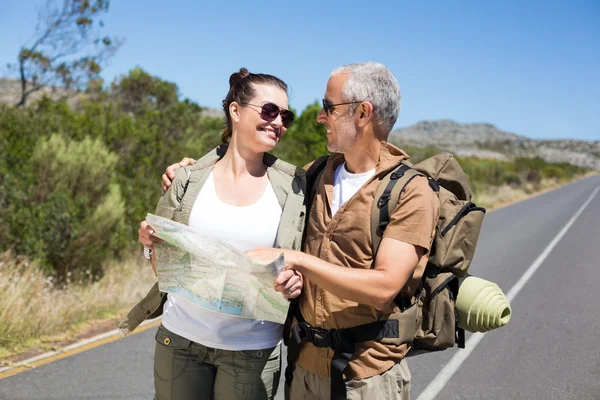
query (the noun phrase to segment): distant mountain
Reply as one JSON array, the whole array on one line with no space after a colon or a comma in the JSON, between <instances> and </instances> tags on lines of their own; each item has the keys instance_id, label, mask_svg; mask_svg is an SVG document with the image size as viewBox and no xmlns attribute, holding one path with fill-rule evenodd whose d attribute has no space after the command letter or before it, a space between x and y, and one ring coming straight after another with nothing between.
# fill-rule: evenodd
<instances>
[{"instance_id":1,"label":"distant mountain","mask_svg":"<svg viewBox=\"0 0 600 400\"><path fill-rule=\"evenodd\" d=\"M21 90L21 82L17 80L13 79L0 78L0 104L6 104L15 105L20 100ZM44 94L48 95L51 99L56 100L66 97L70 94L66 89L58 87L48 86L38 91L31 94L28 98L26 104L28 105L35 101L40 99ZM77 101L77 93L74 98L72 93L68 103L73 106Z\"/></svg>"},{"instance_id":2,"label":"distant mountain","mask_svg":"<svg viewBox=\"0 0 600 400\"><path fill-rule=\"evenodd\" d=\"M600 170L600 141L566 140L534 140L526 137L503 131L490 124L463 124L448 120L438 120L436 121L421 121L411 126L393 131L390 135L389 141L397 144L401 147L405 145L420 147L434 146L442 150L446 150L461 156L473 156L483 158L491 158L507 160L517 156L533 157L538 156L548 162L565 162L591 169Z\"/></svg>"},{"instance_id":3,"label":"distant mountain","mask_svg":"<svg viewBox=\"0 0 600 400\"><path fill-rule=\"evenodd\" d=\"M58 100L63 98L67 98L68 105L75 106L87 96L83 93L72 92L70 95L64 88L52 86L47 86L38 91L31 94L28 98L26 104L30 105L41 98L45 94L53 100ZM0 104L5 104L14 105L20 100L21 86L21 82L15 79L4 78L0 78ZM224 114L222 110L213 108L202 107L202 115L207 117L220 118L224 118Z\"/></svg>"}]
</instances>

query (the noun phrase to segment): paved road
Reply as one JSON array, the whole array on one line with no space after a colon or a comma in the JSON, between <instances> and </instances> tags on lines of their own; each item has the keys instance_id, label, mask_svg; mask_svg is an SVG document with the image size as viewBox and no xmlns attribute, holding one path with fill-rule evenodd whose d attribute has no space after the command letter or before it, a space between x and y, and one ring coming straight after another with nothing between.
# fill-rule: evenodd
<instances>
[{"instance_id":1,"label":"paved road","mask_svg":"<svg viewBox=\"0 0 600 400\"><path fill-rule=\"evenodd\" d=\"M439 394L437 399L578 399L600 399L600 344L597 339L600 326L600 302L597 295L600 279L600 194L598 194L581 213L512 302L513 314L510 324L505 328L486 334L460 366ZM14 400L47 399L73 400L86 399L153 399L152 377L153 329L11 377L0 381L0 399ZM486 217L476 256L470 272L481 277L497 282L507 294L600 185L600 176L595 176L491 213ZM456 352L465 350L450 350L442 353L418 356L409 360L413 378L413 398L417 399Z\"/></svg>"}]
</instances>

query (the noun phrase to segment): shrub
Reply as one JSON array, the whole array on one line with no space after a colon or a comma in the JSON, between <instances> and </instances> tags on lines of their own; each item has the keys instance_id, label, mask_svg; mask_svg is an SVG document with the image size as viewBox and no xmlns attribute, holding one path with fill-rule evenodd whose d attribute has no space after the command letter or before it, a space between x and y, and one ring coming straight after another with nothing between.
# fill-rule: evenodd
<instances>
[{"instance_id":1,"label":"shrub","mask_svg":"<svg viewBox=\"0 0 600 400\"><path fill-rule=\"evenodd\" d=\"M521 186L522 184L522 179L520 175L516 173L512 172L508 171L510 172L505 172L502 178L503 183L516 187Z\"/></svg>"},{"instance_id":2,"label":"shrub","mask_svg":"<svg viewBox=\"0 0 600 400\"><path fill-rule=\"evenodd\" d=\"M70 273L90 269L94 275L101 273L103 262L121 254L123 243L123 217L125 209L114 174L118 158L99 141L87 138L79 142L67 139L57 133L39 141L33 150L29 165L19 174L20 182L16 182L17 177L9 176L3 189L7 197L6 208L0 210L0 214L7 224L8 236L3 238L4 245L13 247L16 252L38 260L42 266L64 279Z\"/></svg>"},{"instance_id":3,"label":"shrub","mask_svg":"<svg viewBox=\"0 0 600 400\"><path fill-rule=\"evenodd\" d=\"M567 172L557 166L547 166L542 169L542 174L544 178L551 179L563 180L567 178Z\"/></svg>"}]
</instances>

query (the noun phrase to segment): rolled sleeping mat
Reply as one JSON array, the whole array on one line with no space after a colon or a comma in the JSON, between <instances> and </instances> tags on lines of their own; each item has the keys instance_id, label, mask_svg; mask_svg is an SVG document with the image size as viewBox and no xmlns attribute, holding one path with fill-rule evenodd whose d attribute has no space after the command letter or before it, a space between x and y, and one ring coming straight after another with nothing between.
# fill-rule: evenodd
<instances>
[{"instance_id":1,"label":"rolled sleeping mat","mask_svg":"<svg viewBox=\"0 0 600 400\"><path fill-rule=\"evenodd\" d=\"M459 288L456 303L459 318L458 322L458 326L470 332L486 332L504 326L509 322L511 315L511 308L508 300L496 283L472 276L468 276L462 283Z\"/></svg>"}]
</instances>

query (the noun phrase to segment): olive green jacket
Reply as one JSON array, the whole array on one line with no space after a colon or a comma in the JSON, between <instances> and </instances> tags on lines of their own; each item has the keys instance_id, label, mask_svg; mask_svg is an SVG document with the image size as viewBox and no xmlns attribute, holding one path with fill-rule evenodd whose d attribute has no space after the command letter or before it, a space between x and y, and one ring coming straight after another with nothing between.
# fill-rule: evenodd
<instances>
[{"instance_id":1,"label":"olive green jacket","mask_svg":"<svg viewBox=\"0 0 600 400\"><path fill-rule=\"evenodd\" d=\"M304 226L305 212L304 195L305 197L306 182L304 170L280 160L266 152L263 161L267 167L267 174L277 197L282 208L282 214L274 247L300 250ZM177 169L171 186L163 195L159 201L155 214L183 224L188 224L189 215L200 190L206 181L215 163L224 156L228 145L221 145L201 158L193 166ZM162 314L163 305L166 300L166 293L160 292L156 283L142 300L129 312L127 316L118 326L123 337L131 332L145 320L158 317Z\"/></svg>"}]
</instances>

